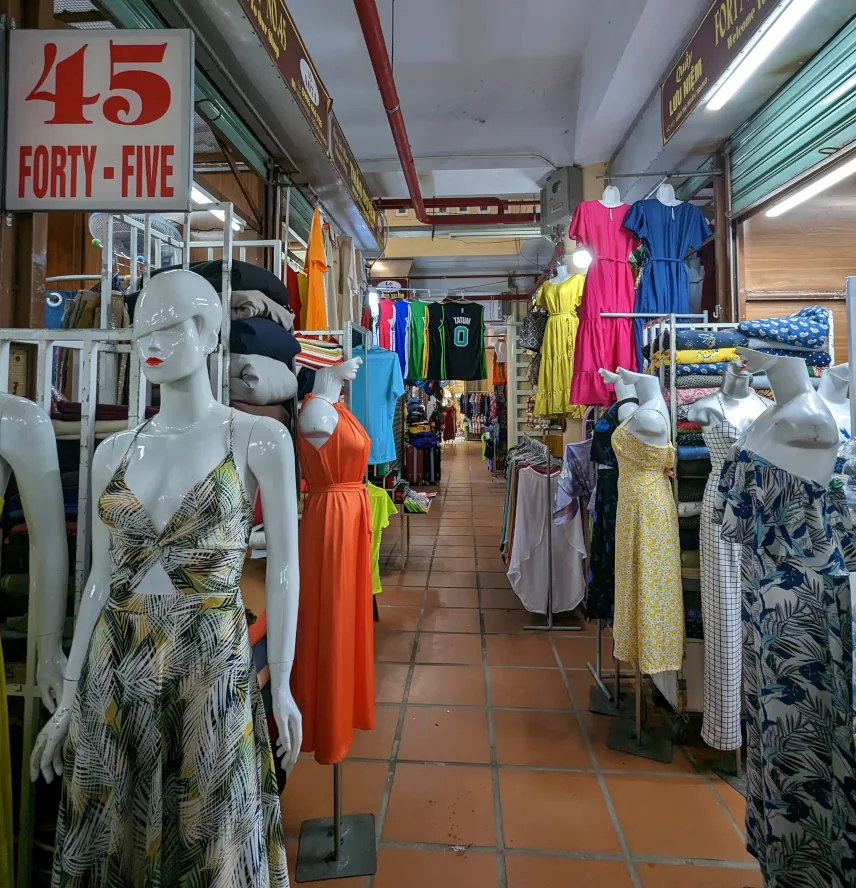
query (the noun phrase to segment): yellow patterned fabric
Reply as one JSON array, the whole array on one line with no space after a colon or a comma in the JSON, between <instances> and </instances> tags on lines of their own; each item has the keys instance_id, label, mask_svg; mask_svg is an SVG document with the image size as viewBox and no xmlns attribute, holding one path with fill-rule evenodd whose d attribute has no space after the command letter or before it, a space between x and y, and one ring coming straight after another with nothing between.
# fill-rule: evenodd
<instances>
[{"instance_id":1,"label":"yellow patterned fabric","mask_svg":"<svg viewBox=\"0 0 856 888\"><path fill-rule=\"evenodd\" d=\"M675 452L671 445L659 446L642 441L622 426L614 432L611 442L619 463L618 504L616 522L614 650L617 660L639 663L642 673L650 674L679 669L683 659L684 637L684 619L678 517L670 483L664 471L674 466Z\"/></svg>"},{"instance_id":2,"label":"yellow patterned fabric","mask_svg":"<svg viewBox=\"0 0 856 888\"><path fill-rule=\"evenodd\" d=\"M677 350L675 356L675 363L679 365L688 364L697 364L731 362L739 356L734 348L718 348L716 349L687 349ZM663 351L653 355L651 361L652 367L658 367L662 364L668 366L671 362L671 352Z\"/></svg>"},{"instance_id":3,"label":"yellow patterned fabric","mask_svg":"<svg viewBox=\"0 0 856 888\"><path fill-rule=\"evenodd\" d=\"M586 407L569 404L570 389L573 372L575 340L579 324L577 312L582 298L585 276L581 274L576 274L559 284L544 283L538 293L536 304L547 309L549 314L541 349L541 359L534 413L540 416L571 417L583 417Z\"/></svg>"},{"instance_id":4,"label":"yellow patterned fabric","mask_svg":"<svg viewBox=\"0 0 856 888\"><path fill-rule=\"evenodd\" d=\"M14 848L12 792L11 759L9 736L9 727L5 678L5 669L2 648L0 644L0 885L13 885L13 870ZM4 501L0 496L0 512Z\"/></svg>"}]
</instances>

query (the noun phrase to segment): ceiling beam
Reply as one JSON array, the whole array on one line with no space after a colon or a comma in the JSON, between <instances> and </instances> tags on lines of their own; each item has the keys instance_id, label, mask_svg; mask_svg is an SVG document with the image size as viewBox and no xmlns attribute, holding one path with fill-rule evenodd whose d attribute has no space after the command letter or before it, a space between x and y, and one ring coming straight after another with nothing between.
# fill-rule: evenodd
<instances>
[{"instance_id":1,"label":"ceiling beam","mask_svg":"<svg viewBox=\"0 0 856 888\"><path fill-rule=\"evenodd\" d=\"M54 17L58 21L69 25L107 22L109 20L104 13L96 10L78 12L70 11L55 13Z\"/></svg>"}]
</instances>

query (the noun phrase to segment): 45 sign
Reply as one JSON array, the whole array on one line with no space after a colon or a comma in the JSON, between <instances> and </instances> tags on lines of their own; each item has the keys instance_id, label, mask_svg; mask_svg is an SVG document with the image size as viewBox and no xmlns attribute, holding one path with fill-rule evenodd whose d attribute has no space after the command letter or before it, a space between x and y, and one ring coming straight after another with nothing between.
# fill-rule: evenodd
<instances>
[{"instance_id":1,"label":"45 sign","mask_svg":"<svg viewBox=\"0 0 856 888\"><path fill-rule=\"evenodd\" d=\"M150 31L93 31L68 29L60 31L12 30L9 47L5 209L27 211L63 210L184 210L189 204L192 175L193 129L193 34L188 30Z\"/></svg>"}]
</instances>

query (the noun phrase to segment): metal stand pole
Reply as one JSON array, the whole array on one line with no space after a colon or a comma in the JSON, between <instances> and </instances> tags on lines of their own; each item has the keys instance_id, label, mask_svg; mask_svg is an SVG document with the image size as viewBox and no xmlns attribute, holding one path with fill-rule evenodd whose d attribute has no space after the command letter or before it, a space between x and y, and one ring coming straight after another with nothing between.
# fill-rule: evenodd
<instances>
[{"instance_id":1,"label":"metal stand pole","mask_svg":"<svg viewBox=\"0 0 856 888\"><path fill-rule=\"evenodd\" d=\"M643 725L643 694L641 670L637 662L635 666L635 710L633 719L622 715L613 719L607 741L607 748L664 763L672 762L673 748L669 729ZM616 676L620 672L617 663Z\"/></svg>"},{"instance_id":2,"label":"metal stand pole","mask_svg":"<svg viewBox=\"0 0 856 888\"><path fill-rule=\"evenodd\" d=\"M375 818L373 814L342 815L342 763L333 765L333 817L304 821L301 827L295 876L296 883L312 882L373 875L377 869L377 844L375 830Z\"/></svg>"},{"instance_id":3,"label":"metal stand pole","mask_svg":"<svg viewBox=\"0 0 856 888\"><path fill-rule=\"evenodd\" d=\"M596 714L614 717L619 715L632 705L632 695L626 692L623 699L621 693L621 684L620 663L613 659L614 665L614 692L610 692L605 682L602 669L603 657L602 653L603 633L603 619L598 618L596 622L597 626L596 664L586 663L595 682L590 688L589 705L589 711Z\"/></svg>"}]
</instances>

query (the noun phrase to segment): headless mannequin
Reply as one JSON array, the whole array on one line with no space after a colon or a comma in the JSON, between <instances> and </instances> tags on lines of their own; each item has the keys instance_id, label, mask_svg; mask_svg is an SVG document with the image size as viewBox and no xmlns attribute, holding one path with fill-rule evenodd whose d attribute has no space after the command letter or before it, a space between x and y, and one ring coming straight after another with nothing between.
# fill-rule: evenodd
<instances>
[{"instance_id":1,"label":"headless mannequin","mask_svg":"<svg viewBox=\"0 0 856 888\"><path fill-rule=\"evenodd\" d=\"M607 185L599 202L605 207L610 208L621 206L622 200L619 189L615 186L611 185Z\"/></svg>"},{"instance_id":2,"label":"headless mannequin","mask_svg":"<svg viewBox=\"0 0 856 888\"><path fill-rule=\"evenodd\" d=\"M703 431L713 425L726 420L741 433L770 406L770 402L750 390L751 374L746 369L746 361L736 360L729 363L725 372L720 390L697 401L690 407L687 417L690 422L698 423Z\"/></svg>"},{"instance_id":3,"label":"headless mannequin","mask_svg":"<svg viewBox=\"0 0 856 888\"><path fill-rule=\"evenodd\" d=\"M220 299L213 287L200 276L185 270L172 270L153 278L140 295L134 319L134 342L148 380L160 385L161 405L159 413L135 436L135 430L123 431L105 440L96 450L92 465L92 502L96 504L127 451L126 481L157 529L162 529L182 504L191 487L222 459L233 421L235 462L248 502L253 503L257 491L261 491L264 510L267 554L266 591L267 634L273 710L279 733L278 752L287 770L295 764L302 740L301 717L290 691L290 676L294 653L299 586L295 468L293 446L288 431L278 421L232 410L213 399L206 358L217 347L221 316ZM91 635L111 591L110 536L95 507L92 518L92 567L83 592L59 709L38 736L29 764L33 781L40 771L48 782L62 773L62 747ZM138 595L170 595L171 582L160 562L154 563L135 590Z\"/></svg>"},{"instance_id":4,"label":"headless mannequin","mask_svg":"<svg viewBox=\"0 0 856 888\"><path fill-rule=\"evenodd\" d=\"M667 183L659 185L656 196L657 200L666 206L673 207L680 205L683 202L676 198L673 186Z\"/></svg>"},{"instance_id":5,"label":"headless mannequin","mask_svg":"<svg viewBox=\"0 0 856 888\"><path fill-rule=\"evenodd\" d=\"M771 356L743 347L736 350L751 372L767 373L776 401L747 428L738 442L740 447L755 453L772 464L798 477L827 486L834 470L839 443L838 428L834 417L811 385L804 360L799 358Z\"/></svg>"},{"instance_id":6,"label":"headless mannequin","mask_svg":"<svg viewBox=\"0 0 856 888\"><path fill-rule=\"evenodd\" d=\"M355 358L332 367L317 371L313 388L314 398L305 403L299 412L298 425L301 435L319 450L334 433L339 421L339 415L334 405L339 401L344 382L354 380L363 359Z\"/></svg>"},{"instance_id":7,"label":"headless mannequin","mask_svg":"<svg viewBox=\"0 0 856 888\"><path fill-rule=\"evenodd\" d=\"M850 379L848 363L825 369L820 380L817 390L817 394L824 402L834 416L840 430L844 431L849 438L852 434L850 406L848 398L848 394Z\"/></svg>"},{"instance_id":8,"label":"headless mannequin","mask_svg":"<svg viewBox=\"0 0 856 888\"><path fill-rule=\"evenodd\" d=\"M628 399L637 398L636 387L632 384L625 383L619 375L602 368L598 371L605 384L614 386L617 402L622 402ZM620 422L624 422L627 419L637 410L639 405L634 403L621 404L618 410L618 417Z\"/></svg>"},{"instance_id":9,"label":"headless mannequin","mask_svg":"<svg viewBox=\"0 0 856 888\"><path fill-rule=\"evenodd\" d=\"M661 391L659 379L651 375L634 373L618 367L617 373L625 385L634 385L640 405L620 427L626 427L629 432L643 442L657 446L667 446L670 441L667 407Z\"/></svg>"},{"instance_id":10,"label":"headless mannequin","mask_svg":"<svg viewBox=\"0 0 856 888\"><path fill-rule=\"evenodd\" d=\"M50 712L54 712L61 698L66 659L62 649L63 629L66 611L69 572L63 497L54 431L49 418L41 408L27 399L3 393L0 397L0 492L5 491L11 474L15 475L27 524L30 543L30 631L36 632L38 657L37 682L42 700Z\"/></svg>"},{"instance_id":11,"label":"headless mannequin","mask_svg":"<svg viewBox=\"0 0 856 888\"><path fill-rule=\"evenodd\" d=\"M566 265L563 263L557 266L553 276L552 276L549 283L556 285L563 283L571 277Z\"/></svg>"}]
</instances>

